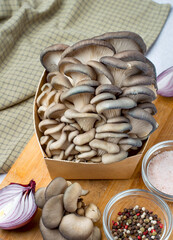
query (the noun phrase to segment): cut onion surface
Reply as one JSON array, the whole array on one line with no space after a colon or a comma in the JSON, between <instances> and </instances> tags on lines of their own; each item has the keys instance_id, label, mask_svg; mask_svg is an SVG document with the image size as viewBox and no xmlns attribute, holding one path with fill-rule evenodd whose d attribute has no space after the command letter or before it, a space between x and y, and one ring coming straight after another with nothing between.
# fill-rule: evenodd
<instances>
[{"instance_id":1,"label":"cut onion surface","mask_svg":"<svg viewBox=\"0 0 173 240\"><path fill-rule=\"evenodd\" d=\"M173 97L173 66L169 68L161 73L157 78L158 91L157 93L162 96L169 97Z\"/></svg>"},{"instance_id":2,"label":"cut onion surface","mask_svg":"<svg viewBox=\"0 0 173 240\"><path fill-rule=\"evenodd\" d=\"M33 217L35 214L37 209L37 205L36 205L34 196L35 192L35 188L36 184L34 180L33 181L32 179L28 185L24 185L16 183L12 183L4 188L0 189L0 229L7 229L5 230L15 229L23 226L30 222Z\"/></svg>"}]
</instances>

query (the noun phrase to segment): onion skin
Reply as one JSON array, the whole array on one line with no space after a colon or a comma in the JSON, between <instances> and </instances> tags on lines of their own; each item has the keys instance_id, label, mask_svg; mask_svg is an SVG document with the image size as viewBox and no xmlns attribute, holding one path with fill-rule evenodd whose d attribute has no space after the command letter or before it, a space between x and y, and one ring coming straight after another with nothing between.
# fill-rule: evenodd
<instances>
[{"instance_id":1,"label":"onion skin","mask_svg":"<svg viewBox=\"0 0 173 240\"><path fill-rule=\"evenodd\" d=\"M162 96L167 97L173 97L173 66L164 71L157 77L157 81L158 89L157 93Z\"/></svg>"},{"instance_id":2,"label":"onion skin","mask_svg":"<svg viewBox=\"0 0 173 240\"><path fill-rule=\"evenodd\" d=\"M12 183L5 187L1 189L0 190L0 229L9 230L16 229L22 227L27 224L32 220L36 213L38 208L37 207L34 196L35 192L35 188L36 184L34 180L31 180L29 184L25 185L24 185L17 183Z\"/></svg>"}]
</instances>

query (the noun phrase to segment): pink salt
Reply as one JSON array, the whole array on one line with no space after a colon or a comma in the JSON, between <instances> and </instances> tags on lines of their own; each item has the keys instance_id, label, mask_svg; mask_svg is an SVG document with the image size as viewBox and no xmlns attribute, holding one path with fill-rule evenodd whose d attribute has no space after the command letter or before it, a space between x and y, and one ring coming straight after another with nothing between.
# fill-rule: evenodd
<instances>
[{"instance_id":1,"label":"pink salt","mask_svg":"<svg viewBox=\"0 0 173 240\"><path fill-rule=\"evenodd\" d=\"M153 158L150 163L148 169L148 176L149 180L153 186L162 192L166 193L167 194L173 195L173 151L167 151L160 153L154 157Z\"/></svg>"}]
</instances>

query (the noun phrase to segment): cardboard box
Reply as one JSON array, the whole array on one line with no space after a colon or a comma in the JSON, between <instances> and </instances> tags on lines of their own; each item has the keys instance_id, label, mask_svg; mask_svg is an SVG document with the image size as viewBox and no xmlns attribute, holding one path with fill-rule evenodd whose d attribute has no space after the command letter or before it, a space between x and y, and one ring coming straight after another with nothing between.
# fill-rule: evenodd
<instances>
[{"instance_id":1,"label":"cardboard box","mask_svg":"<svg viewBox=\"0 0 173 240\"><path fill-rule=\"evenodd\" d=\"M42 135L39 130L38 127L40 120L37 114L37 107L36 100L38 96L39 96L41 92L41 88L46 81L46 76L47 76L46 72L44 72L40 80L36 94L34 104L34 120L35 130L38 142L47 165L49 171L52 178L54 178L60 176L64 177L66 179L129 179L132 175L133 174L138 163L147 144L147 142L144 144L142 148L137 155L132 156L125 159L119 162L111 163L113 164L91 163L82 163L71 162L63 160L57 160L49 158L46 155L40 144L39 140Z\"/></svg>"}]
</instances>

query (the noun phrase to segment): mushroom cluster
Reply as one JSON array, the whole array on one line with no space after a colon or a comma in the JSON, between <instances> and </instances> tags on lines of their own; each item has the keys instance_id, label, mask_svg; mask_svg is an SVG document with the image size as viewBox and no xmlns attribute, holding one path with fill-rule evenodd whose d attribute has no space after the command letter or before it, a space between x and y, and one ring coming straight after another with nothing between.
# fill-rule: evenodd
<instances>
[{"instance_id":1,"label":"mushroom cluster","mask_svg":"<svg viewBox=\"0 0 173 240\"><path fill-rule=\"evenodd\" d=\"M43 187L37 190L35 194L35 200L38 207L42 209L42 215L40 219L40 230L44 240L56 240L54 239L63 240L101 240L101 232L97 226L93 226L95 222L99 221L101 215L100 211L96 205L92 203L86 205L81 197L87 194L89 190L83 190L80 184L76 182L72 184L73 183L66 181L63 177L58 177L51 181L47 187Z\"/></svg>"},{"instance_id":2,"label":"mushroom cluster","mask_svg":"<svg viewBox=\"0 0 173 240\"><path fill-rule=\"evenodd\" d=\"M132 151L136 150L142 146L142 141L147 139L150 134L157 129L158 125L153 116L157 111L152 101L156 99L157 91L155 67L144 55L146 51L145 44L140 36L131 32L110 32L93 38L80 41L71 46L60 44L54 45L47 48L41 53L41 62L47 72L47 82L41 87L41 93L37 99L38 113L40 120L39 129L42 134L40 142L48 157L52 159L80 162L106 163L111 163L125 159Z\"/></svg>"}]
</instances>

